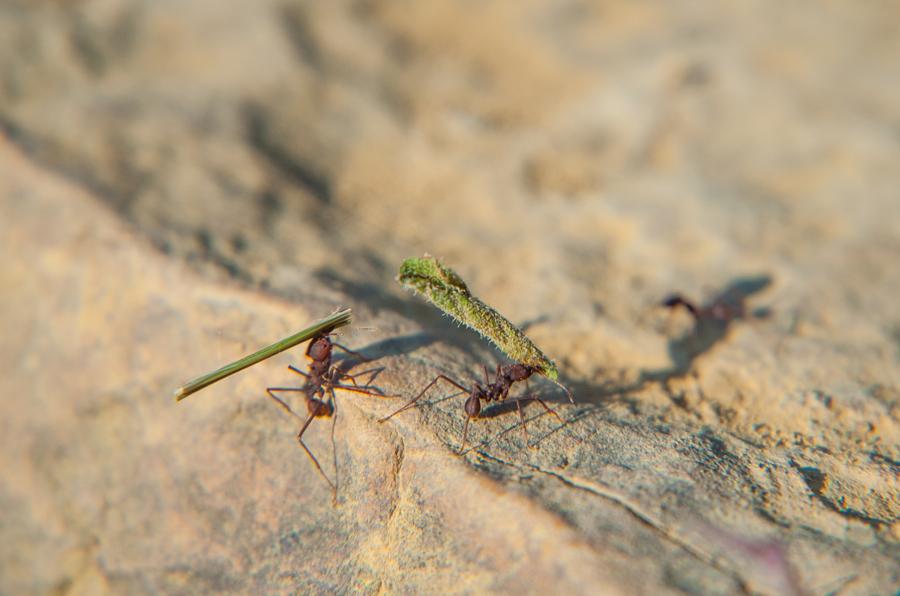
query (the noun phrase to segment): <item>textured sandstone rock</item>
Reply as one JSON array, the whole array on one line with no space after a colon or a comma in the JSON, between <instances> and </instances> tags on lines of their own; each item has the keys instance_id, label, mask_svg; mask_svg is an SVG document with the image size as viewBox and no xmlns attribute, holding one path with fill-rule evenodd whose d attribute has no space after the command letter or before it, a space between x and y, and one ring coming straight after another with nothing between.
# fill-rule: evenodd
<instances>
[{"instance_id":1,"label":"textured sandstone rock","mask_svg":"<svg viewBox=\"0 0 900 596\"><path fill-rule=\"evenodd\" d=\"M0 421L0 591L5 593L348 592L891 593L900 585L900 199L900 84L896 79L900 15L887 4L743 3L732 5L500 2L257 2L232 7L201 0L173 4L111 0L76 3L7 2L0 9L0 284ZM540 448L525 448L515 413L501 407L469 428L475 448L459 458L463 398L438 400L379 424L401 401L340 394L336 425L339 505L293 440L297 425L264 398L264 387L297 382L285 365L303 358L298 348L176 404L170 392L183 381L295 330L339 305L353 307L358 327L341 339L385 368L376 384L409 397L440 371L469 383L499 355L393 284L399 260L428 251L447 260L482 298L518 323L556 362L579 403L571 407L550 383L531 383L565 418L564 425L530 405L529 432ZM723 292L744 302L747 317L729 324L709 320L695 330L688 316L655 307L672 290L708 303ZM318 421L306 436L328 472L333 462L328 421Z\"/></svg>"}]
</instances>

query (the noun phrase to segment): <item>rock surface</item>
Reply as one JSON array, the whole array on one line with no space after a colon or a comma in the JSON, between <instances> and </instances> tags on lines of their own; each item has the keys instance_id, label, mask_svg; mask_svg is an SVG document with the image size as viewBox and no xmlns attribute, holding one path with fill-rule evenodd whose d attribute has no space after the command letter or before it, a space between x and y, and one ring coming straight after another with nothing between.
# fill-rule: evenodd
<instances>
[{"instance_id":1,"label":"rock surface","mask_svg":"<svg viewBox=\"0 0 900 596\"><path fill-rule=\"evenodd\" d=\"M101 0L72 3L10 1L0 5L0 284L0 447L0 593L421 592L612 593L892 593L900 587L900 244L900 12L890 3L741 2L725 4L580 2L256 2L230 6L206 0L175 3ZM354 308L356 326L340 338L382 368L376 385L408 399L440 372L470 384L501 359L481 341L397 287L392 278L401 259L428 251L448 261L481 298L520 324L559 367L578 404L547 382L529 384L563 419L528 405L528 449L513 407L495 407L469 426L471 450L459 457L464 400L442 387L420 407L379 423L404 400L339 393L333 452L328 421L317 420L305 437L329 475L338 465L338 503L295 441L296 423L265 399L264 387L298 383L286 364L303 362L299 347L175 404L171 391L182 382L306 325L340 305ZM657 306L672 291L712 306L722 297L744 309L736 321L708 316L695 326L686 312Z\"/></svg>"}]
</instances>

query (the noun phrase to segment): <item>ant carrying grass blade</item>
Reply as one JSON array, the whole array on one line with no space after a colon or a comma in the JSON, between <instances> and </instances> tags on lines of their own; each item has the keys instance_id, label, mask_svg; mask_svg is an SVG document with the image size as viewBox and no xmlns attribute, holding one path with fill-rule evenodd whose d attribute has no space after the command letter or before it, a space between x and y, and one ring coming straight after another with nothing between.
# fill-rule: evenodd
<instances>
[{"instance_id":1,"label":"ant carrying grass blade","mask_svg":"<svg viewBox=\"0 0 900 596\"><path fill-rule=\"evenodd\" d=\"M341 326L348 325L351 321L351 309L345 309L336 312L329 316L298 332L211 372L202 375L178 388L175 392L176 401L180 401L193 394L221 380L301 343L324 334L330 333Z\"/></svg>"},{"instance_id":2,"label":"ant carrying grass blade","mask_svg":"<svg viewBox=\"0 0 900 596\"><path fill-rule=\"evenodd\" d=\"M410 408L423 397L428 390L442 380L465 392L469 392L469 396L466 400L464 406L466 416L460 453L464 453L467 442L468 425L471 419L480 417L482 410L482 402L504 401L508 398L512 384L526 380L538 371L537 367L517 363L503 366L498 364L493 382L490 381L487 365L484 367L485 377L484 385L476 381L470 390L456 381L442 374L437 375L419 394L406 404L380 421L381 423ZM526 444L529 442L526 423L522 408L522 402L536 401L550 414L563 422L559 415L542 400L536 396L525 396L514 399L519 415L522 426ZM569 393L570 401L574 402Z\"/></svg>"},{"instance_id":3,"label":"ant carrying grass blade","mask_svg":"<svg viewBox=\"0 0 900 596\"><path fill-rule=\"evenodd\" d=\"M303 372L291 364L288 369L306 378L306 383L301 387L268 387L265 392L283 409L303 422L297 437L299 443L311 460L319 473L332 489L334 501L337 497L337 458L335 448L334 431L337 414L335 389L381 397L387 397L380 389L366 385L357 385L354 375L350 375L332 362L334 348L338 348L364 361L368 361L362 355L333 341L329 333L318 335L311 340L306 352L309 359L308 372ZM331 439L334 458L335 478L334 482L327 476L315 456L303 441L303 436L313 419L332 417ZM304 417L294 412L288 404L275 393L292 392L302 393L306 401L308 415ZM383 369L378 368L356 374L356 376L371 373L369 381ZM340 383L341 379L347 379L353 384L349 385Z\"/></svg>"},{"instance_id":4,"label":"ant carrying grass blade","mask_svg":"<svg viewBox=\"0 0 900 596\"><path fill-rule=\"evenodd\" d=\"M491 383L486 366L484 386L476 381L470 390L445 375L438 375L411 401L395 412L382 420L382 422L411 407L440 379L469 394L464 407L466 415L461 452L465 450L469 421L482 415L481 402L503 401L507 399L512 385L538 373L561 387L574 405L574 400L570 390L558 381L559 374L556 365L517 327L505 317L472 294L467 285L456 272L433 257L426 255L421 258L411 258L403 261L397 280L404 286L420 294L459 323L472 328L493 344L516 363L496 367L495 380ZM527 445L528 441L527 429L521 402L536 401L549 413L563 420L537 396L526 396L515 399Z\"/></svg>"}]
</instances>

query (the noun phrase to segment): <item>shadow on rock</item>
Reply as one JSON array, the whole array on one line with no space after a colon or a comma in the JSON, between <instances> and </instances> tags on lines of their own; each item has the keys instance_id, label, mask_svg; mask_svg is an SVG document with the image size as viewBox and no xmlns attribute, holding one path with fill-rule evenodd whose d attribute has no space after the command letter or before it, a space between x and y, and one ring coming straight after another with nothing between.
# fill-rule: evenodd
<instances>
[{"instance_id":1,"label":"shadow on rock","mask_svg":"<svg viewBox=\"0 0 900 596\"><path fill-rule=\"evenodd\" d=\"M699 307L679 294L674 294L663 301L662 306L674 309L682 306L694 317L694 326L687 334L669 342L668 350L672 363L671 367L658 371L645 371L641 373L639 386L646 382L658 382L665 385L671 380L685 376L690 372L696 360L726 338L734 322L740 320L767 318L771 314L768 308L762 308L749 311L746 304L748 299L771 285L771 277L765 275L736 279L710 300Z\"/></svg>"},{"instance_id":2,"label":"shadow on rock","mask_svg":"<svg viewBox=\"0 0 900 596\"><path fill-rule=\"evenodd\" d=\"M449 318L430 305L420 300L404 299L387 290L379 283L352 280L331 269L323 269L316 273L317 278L347 295L363 302L376 313L385 310L398 314L405 318L419 322L424 329L440 329L440 340L465 352L473 354L480 358L485 358L488 352L488 346L469 330L451 323ZM427 345L437 340L436 335L423 345ZM427 333L421 333L422 337L430 337Z\"/></svg>"},{"instance_id":3,"label":"shadow on rock","mask_svg":"<svg viewBox=\"0 0 900 596\"><path fill-rule=\"evenodd\" d=\"M356 365L360 359L364 362L375 361L387 357L404 355L431 344L437 341L438 337L424 333L416 333L403 336L392 337L372 343L360 349L352 351L358 356L341 357L340 362L348 362L348 364Z\"/></svg>"}]
</instances>

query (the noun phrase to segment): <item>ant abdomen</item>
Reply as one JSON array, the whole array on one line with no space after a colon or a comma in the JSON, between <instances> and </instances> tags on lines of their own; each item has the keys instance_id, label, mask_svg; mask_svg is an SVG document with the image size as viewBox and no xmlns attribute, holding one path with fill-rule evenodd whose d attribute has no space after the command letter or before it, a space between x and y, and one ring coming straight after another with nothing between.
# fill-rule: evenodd
<instances>
[{"instance_id":1,"label":"ant abdomen","mask_svg":"<svg viewBox=\"0 0 900 596\"><path fill-rule=\"evenodd\" d=\"M478 394L474 393L466 400L464 408L466 413L469 418L473 418L477 417L480 413L481 409L481 403Z\"/></svg>"},{"instance_id":2,"label":"ant abdomen","mask_svg":"<svg viewBox=\"0 0 900 596\"><path fill-rule=\"evenodd\" d=\"M312 398L307 401L307 406L309 414L314 417L329 417L333 415L334 409L333 405L329 402L313 398Z\"/></svg>"}]
</instances>

